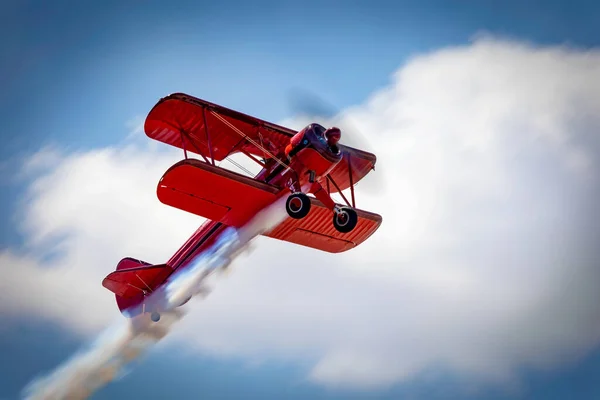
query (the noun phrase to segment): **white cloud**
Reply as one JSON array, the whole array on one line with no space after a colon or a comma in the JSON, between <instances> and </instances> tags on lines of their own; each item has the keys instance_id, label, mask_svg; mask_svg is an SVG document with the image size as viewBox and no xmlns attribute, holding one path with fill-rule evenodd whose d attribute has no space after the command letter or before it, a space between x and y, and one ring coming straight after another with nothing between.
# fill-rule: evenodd
<instances>
[{"instance_id":1,"label":"white cloud","mask_svg":"<svg viewBox=\"0 0 600 400\"><path fill-rule=\"evenodd\" d=\"M391 86L346 113L358 128L372 136L378 159L378 171L389 183L384 195L358 191L358 206L381 213L385 221L376 235L361 247L341 255L330 255L261 237L253 254L238 261L232 274L181 323L178 335L200 351L259 360L277 357L312 363L311 379L326 384L378 386L410 379L430 367L442 366L459 373L493 379L508 379L516 368L526 365L545 368L563 364L597 346L600 340L600 299L596 244L598 215L594 202L599 189L598 164L600 116L600 52L559 47L539 48L482 37L470 45L445 49L415 58L398 71ZM32 183L29 200L24 205L24 228L28 238L27 255L6 250L0 257L7 279L0 282L0 311L41 315L56 319L81 332L93 332L118 312L111 296L99 283L124 255L156 262L165 261L196 227L200 219L160 204L154 195L158 178L178 158L174 153L135 144L123 149L106 149L67 155ZM62 256L45 262L39 250L59 249Z\"/></svg>"},{"instance_id":2,"label":"white cloud","mask_svg":"<svg viewBox=\"0 0 600 400\"><path fill-rule=\"evenodd\" d=\"M100 284L105 275L111 272L122 257L131 256L149 261L163 262L195 230L202 219L162 205L154 195L159 178L167 168L178 159L173 151L151 152L133 145L120 149L107 148L101 150L58 156L55 150L51 150L52 159L60 159L59 163L47 166L43 174L31 184L26 198L23 202L22 229L28 241L20 252L8 250L0 253L0 264L6 276L0 283L0 290L6 299L0 307L0 311L19 315L25 312L63 321L75 330L87 332L101 328L118 311L111 293L105 290ZM37 154L31 159L36 167L38 160L51 159L43 154ZM24 169L33 170L29 162ZM17 253L29 252L25 256Z\"/></svg>"}]
</instances>

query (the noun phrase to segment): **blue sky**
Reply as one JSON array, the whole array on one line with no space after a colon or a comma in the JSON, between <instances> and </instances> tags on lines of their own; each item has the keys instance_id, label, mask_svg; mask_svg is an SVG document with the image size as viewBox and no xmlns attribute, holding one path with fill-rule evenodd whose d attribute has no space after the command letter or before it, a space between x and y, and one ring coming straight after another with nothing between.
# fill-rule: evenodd
<instances>
[{"instance_id":1,"label":"blue sky","mask_svg":"<svg viewBox=\"0 0 600 400\"><path fill-rule=\"evenodd\" d=\"M440 1L419 2L415 1L373 8L365 2L281 3L259 2L255 5L233 2L221 6L184 1L176 7L161 7L159 2L146 2L143 6L123 5L117 2L89 5L77 5L59 2L50 5L39 2L6 3L2 26L4 63L1 71L3 90L0 100L5 118L5 132L13 132L0 151L3 160L11 160L50 142L76 149L115 143L122 137L123 123L136 116L143 117L156 100L168 93L179 91L201 93L200 97L271 120L279 120L289 115L288 91L298 87L321 93L339 107L357 104L375 90L389 83L390 75L412 55L449 45L465 43L479 32L490 32L540 43L572 43L579 46L594 46L598 41L594 26L599 12L590 2L572 3L556 2L502 2L480 2L459 6ZM16 193L13 185L7 185L2 198L5 222L12 215L10 201ZM10 241L12 223L5 223L1 243Z\"/></svg>"},{"instance_id":2,"label":"blue sky","mask_svg":"<svg viewBox=\"0 0 600 400\"><path fill-rule=\"evenodd\" d=\"M59 1L50 3L27 1L2 5L0 49L3 55L0 73L4 146L0 146L0 189L1 248L19 250L27 236L19 227L21 201L29 182L14 176L21 170L22 159L50 144L66 153L121 145L129 131L128 122L144 116L160 97L179 90L274 122L289 117L288 92L299 86L321 94L341 108L364 103L371 94L389 85L394 72L413 57L449 46L469 44L474 35L485 32L540 45L567 44L587 48L600 46L596 21L600 20L600 8L592 2L462 2L424 1L371 4L364 2L230 2L226 4L187 2L166 6L164 2L108 2L88 4ZM242 366L235 357L228 359L187 352L178 347L155 351L125 379L106 387L95 398L148 397L159 392L179 398L193 397L199 391L207 398L244 398L254 395L264 398L469 398L599 398L600 348L596 348L559 367L547 371L526 367L519 369L520 387L515 391L484 383L472 392L474 384L445 370L422 374L413 381L364 392L330 389L305 380L306 366L294 361L281 361L257 367ZM60 324L34 317L5 318L0 334L0 350L4 360L0 382L0 398L15 398L32 376L57 365L82 343L82 339Z\"/></svg>"}]
</instances>

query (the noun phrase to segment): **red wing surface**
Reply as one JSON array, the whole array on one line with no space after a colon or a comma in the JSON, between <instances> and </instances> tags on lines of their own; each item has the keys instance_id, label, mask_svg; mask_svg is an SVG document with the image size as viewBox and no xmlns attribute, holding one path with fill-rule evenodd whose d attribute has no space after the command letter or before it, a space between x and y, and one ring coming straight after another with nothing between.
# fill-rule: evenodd
<instances>
[{"instance_id":1,"label":"red wing surface","mask_svg":"<svg viewBox=\"0 0 600 400\"><path fill-rule=\"evenodd\" d=\"M173 270L165 264L159 265L144 265L131 268L119 269L108 275L102 282L103 286L114 293L118 296L124 298L132 298L137 297L145 292L152 292L171 274Z\"/></svg>"},{"instance_id":2,"label":"red wing surface","mask_svg":"<svg viewBox=\"0 0 600 400\"><path fill-rule=\"evenodd\" d=\"M153 108L148 115L145 122L145 132L148 137L197 154L206 159L210 158L216 161L220 161L233 154L243 152L267 159L284 149L290 139L297 131L271 123L183 93L175 93L161 99ZM342 191L357 183L373 169L377 158L374 154L346 146L340 145L340 149L344 152L344 158L332 171L330 175ZM331 184L330 193L338 193L338 188Z\"/></svg>"},{"instance_id":3,"label":"red wing surface","mask_svg":"<svg viewBox=\"0 0 600 400\"><path fill-rule=\"evenodd\" d=\"M382 217L380 215L357 209L358 217L358 222L354 230L349 233L344 234L337 231L332 223L333 217L332 212L325 207L318 200L311 198L312 205L311 210L305 218L298 220L289 217L277 227L265 235L269 237L297 244L332 253L337 253L349 250L359 245L371 236L379 227L382 221Z\"/></svg>"},{"instance_id":4,"label":"red wing surface","mask_svg":"<svg viewBox=\"0 0 600 400\"><path fill-rule=\"evenodd\" d=\"M229 226L240 227L250 220L261 209L275 201L281 190L275 187L240 174L193 159L188 159L180 162L171 167L164 175L158 184L157 193L159 200L163 203L215 221L221 222Z\"/></svg>"}]
</instances>

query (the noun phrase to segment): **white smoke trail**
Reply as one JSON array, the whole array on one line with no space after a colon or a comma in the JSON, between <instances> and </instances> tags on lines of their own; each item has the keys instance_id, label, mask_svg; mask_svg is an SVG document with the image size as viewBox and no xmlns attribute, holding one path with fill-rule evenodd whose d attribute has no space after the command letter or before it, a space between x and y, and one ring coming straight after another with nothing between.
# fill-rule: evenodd
<instances>
[{"instance_id":1,"label":"white smoke trail","mask_svg":"<svg viewBox=\"0 0 600 400\"><path fill-rule=\"evenodd\" d=\"M25 388L24 394L27 399L82 399L86 398L109 382L119 377L126 365L141 355L166 335L174 322L181 318L181 313L173 312L163 316L158 324L147 324L144 328L138 327L130 320L124 319L102 332L88 347L81 350L51 373L45 377L36 379Z\"/></svg>"},{"instance_id":2,"label":"white smoke trail","mask_svg":"<svg viewBox=\"0 0 600 400\"><path fill-rule=\"evenodd\" d=\"M132 319L123 319L103 332L87 347L78 352L46 376L35 379L24 389L23 394L26 399L36 400L73 399L85 399L107 384L123 375L125 367L147 351L168 334L174 324L184 316L186 312L178 307L191 297L205 293L205 280L215 272L227 268L234 258L246 249L252 240L259 235L274 228L286 217L283 199L264 209L251 221L239 230L230 228L223 233L212 247L203 252L185 269L176 271L163 286L154 292L146 301L146 305L160 313L160 320L154 323L146 313Z\"/></svg>"}]
</instances>

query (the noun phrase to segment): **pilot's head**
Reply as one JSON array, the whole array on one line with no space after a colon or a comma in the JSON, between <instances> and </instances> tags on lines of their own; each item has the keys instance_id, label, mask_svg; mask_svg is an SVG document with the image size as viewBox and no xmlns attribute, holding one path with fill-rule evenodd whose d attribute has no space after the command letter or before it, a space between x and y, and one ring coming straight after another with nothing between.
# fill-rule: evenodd
<instances>
[{"instance_id":1,"label":"pilot's head","mask_svg":"<svg viewBox=\"0 0 600 400\"><path fill-rule=\"evenodd\" d=\"M341 137L341 132L339 128L335 127L331 127L324 132L324 135L326 139L329 146L331 146L336 145L339 141Z\"/></svg>"}]
</instances>

